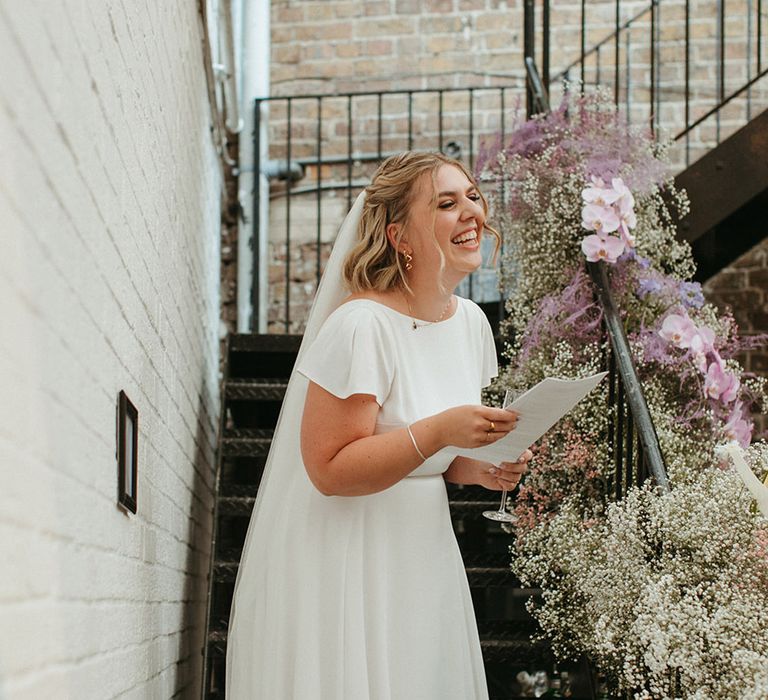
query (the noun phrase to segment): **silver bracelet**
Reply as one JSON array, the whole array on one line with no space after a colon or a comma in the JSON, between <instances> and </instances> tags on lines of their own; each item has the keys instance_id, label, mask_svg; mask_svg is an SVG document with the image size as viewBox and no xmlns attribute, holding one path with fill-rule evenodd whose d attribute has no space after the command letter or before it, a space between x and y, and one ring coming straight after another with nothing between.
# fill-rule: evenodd
<instances>
[{"instance_id":1,"label":"silver bracelet","mask_svg":"<svg viewBox=\"0 0 768 700\"><path fill-rule=\"evenodd\" d=\"M421 451L418 446L415 439L411 429L410 425L407 425L407 431L409 435L415 449L423 461L426 461L427 459Z\"/></svg>"}]
</instances>

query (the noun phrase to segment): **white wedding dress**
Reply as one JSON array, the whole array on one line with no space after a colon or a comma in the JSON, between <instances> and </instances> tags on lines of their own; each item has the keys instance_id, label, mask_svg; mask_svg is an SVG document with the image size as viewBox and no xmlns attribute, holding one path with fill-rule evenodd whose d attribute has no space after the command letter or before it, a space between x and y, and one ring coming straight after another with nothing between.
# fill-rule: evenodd
<instances>
[{"instance_id":1,"label":"white wedding dress","mask_svg":"<svg viewBox=\"0 0 768 700\"><path fill-rule=\"evenodd\" d=\"M228 633L226 695L231 700L480 700L488 697L478 634L468 583L452 525L443 475L453 457L445 449L435 454L400 482L381 492L360 497L322 496L311 483L301 462L297 415L282 429L294 432L293 440L284 437L263 489L271 490L254 509L236 582ZM375 433L387 432L456 405L481 403L481 390L498 372L491 328L477 304L459 297L455 314L440 322L413 329L411 318L370 299L356 299L342 304L327 316L312 342L301 352L291 381L303 397L308 378L342 399L354 393L374 394L380 407Z\"/></svg>"}]
</instances>

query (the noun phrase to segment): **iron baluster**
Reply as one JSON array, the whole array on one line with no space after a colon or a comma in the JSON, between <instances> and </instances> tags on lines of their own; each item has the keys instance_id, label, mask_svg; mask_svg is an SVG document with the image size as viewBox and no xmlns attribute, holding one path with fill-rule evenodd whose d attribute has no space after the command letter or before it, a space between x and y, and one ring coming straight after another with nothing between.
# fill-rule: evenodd
<instances>
[{"instance_id":1,"label":"iron baluster","mask_svg":"<svg viewBox=\"0 0 768 700\"><path fill-rule=\"evenodd\" d=\"M353 146L352 137L352 95L349 95L347 99L347 210L351 209L352 203L352 150Z\"/></svg>"},{"instance_id":2,"label":"iron baluster","mask_svg":"<svg viewBox=\"0 0 768 700\"><path fill-rule=\"evenodd\" d=\"M319 286L321 277L321 231L322 209L322 128L322 97L317 97L317 139L316 143L317 159L316 170L317 168L317 175L316 214L317 218L316 231L316 285Z\"/></svg>"},{"instance_id":3,"label":"iron baluster","mask_svg":"<svg viewBox=\"0 0 768 700\"><path fill-rule=\"evenodd\" d=\"M380 91L377 96L377 113L378 117L377 128L377 152L379 161L383 159L382 152L382 130L383 126L382 121L383 111L382 107L383 95Z\"/></svg>"},{"instance_id":4,"label":"iron baluster","mask_svg":"<svg viewBox=\"0 0 768 700\"><path fill-rule=\"evenodd\" d=\"M413 92L409 90L408 95L408 150L413 150Z\"/></svg>"},{"instance_id":5,"label":"iron baluster","mask_svg":"<svg viewBox=\"0 0 768 700\"><path fill-rule=\"evenodd\" d=\"M616 0L615 5L615 49L614 72L614 102L618 107L619 101L620 79L619 73L620 57L620 0Z\"/></svg>"},{"instance_id":6,"label":"iron baluster","mask_svg":"<svg viewBox=\"0 0 768 700\"><path fill-rule=\"evenodd\" d=\"M685 62L684 69L685 73L684 77L685 85L684 89L685 95L685 158L686 168L690 163L690 133L688 129L690 124L690 0L685 0Z\"/></svg>"},{"instance_id":7,"label":"iron baluster","mask_svg":"<svg viewBox=\"0 0 768 700\"><path fill-rule=\"evenodd\" d=\"M253 235L250 241L250 246L254 256L253 273L253 278L251 286L251 306L253 310L250 325L250 332L258 332L260 320L260 286L261 248L260 241L261 229L260 184L262 167L261 166L261 99L256 98L254 102L254 132L253 136L254 150L253 201Z\"/></svg>"},{"instance_id":8,"label":"iron baluster","mask_svg":"<svg viewBox=\"0 0 768 700\"><path fill-rule=\"evenodd\" d=\"M443 151L443 111L444 107L443 94L443 90L440 90L438 94L438 151L442 153Z\"/></svg>"},{"instance_id":9,"label":"iron baluster","mask_svg":"<svg viewBox=\"0 0 768 700\"><path fill-rule=\"evenodd\" d=\"M285 332L290 333L290 234L291 212L291 196L292 180L289 175L286 181L286 213L285 224L286 232L285 255ZM291 139L292 131L292 99L288 97L287 107L286 161L287 166L290 167L292 152L292 143Z\"/></svg>"},{"instance_id":10,"label":"iron baluster","mask_svg":"<svg viewBox=\"0 0 768 700\"><path fill-rule=\"evenodd\" d=\"M581 24L580 41L580 77L581 85L580 90L582 95L584 93L585 71L586 43L585 26L586 0L581 0L581 11L580 20Z\"/></svg>"}]
</instances>

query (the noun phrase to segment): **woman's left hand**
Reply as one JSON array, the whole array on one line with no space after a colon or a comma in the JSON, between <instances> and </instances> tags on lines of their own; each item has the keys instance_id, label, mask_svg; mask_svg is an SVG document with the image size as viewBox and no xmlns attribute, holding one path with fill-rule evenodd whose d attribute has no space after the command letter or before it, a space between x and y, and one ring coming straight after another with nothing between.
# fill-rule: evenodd
<instances>
[{"instance_id":1,"label":"woman's left hand","mask_svg":"<svg viewBox=\"0 0 768 700\"><path fill-rule=\"evenodd\" d=\"M498 466L491 466L487 472L481 475L480 485L491 490L501 490L505 488L510 491L516 487L527 470L528 463L533 457L531 450L527 450L514 462L503 462Z\"/></svg>"}]
</instances>

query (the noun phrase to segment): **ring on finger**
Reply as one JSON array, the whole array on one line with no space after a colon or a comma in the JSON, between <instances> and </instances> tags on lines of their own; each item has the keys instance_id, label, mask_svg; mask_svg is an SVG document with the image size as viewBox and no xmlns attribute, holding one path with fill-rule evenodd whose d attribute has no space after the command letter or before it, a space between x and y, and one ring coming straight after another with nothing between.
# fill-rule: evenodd
<instances>
[{"instance_id":1,"label":"ring on finger","mask_svg":"<svg viewBox=\"0 0 768 700\"><path fill-rule=\"evenodd\" d=\"M490 433L495 431L495 425L494 421L490 420L489 421L490 426L489 428L486 432Z\"/></svg>"}]
</instances>

